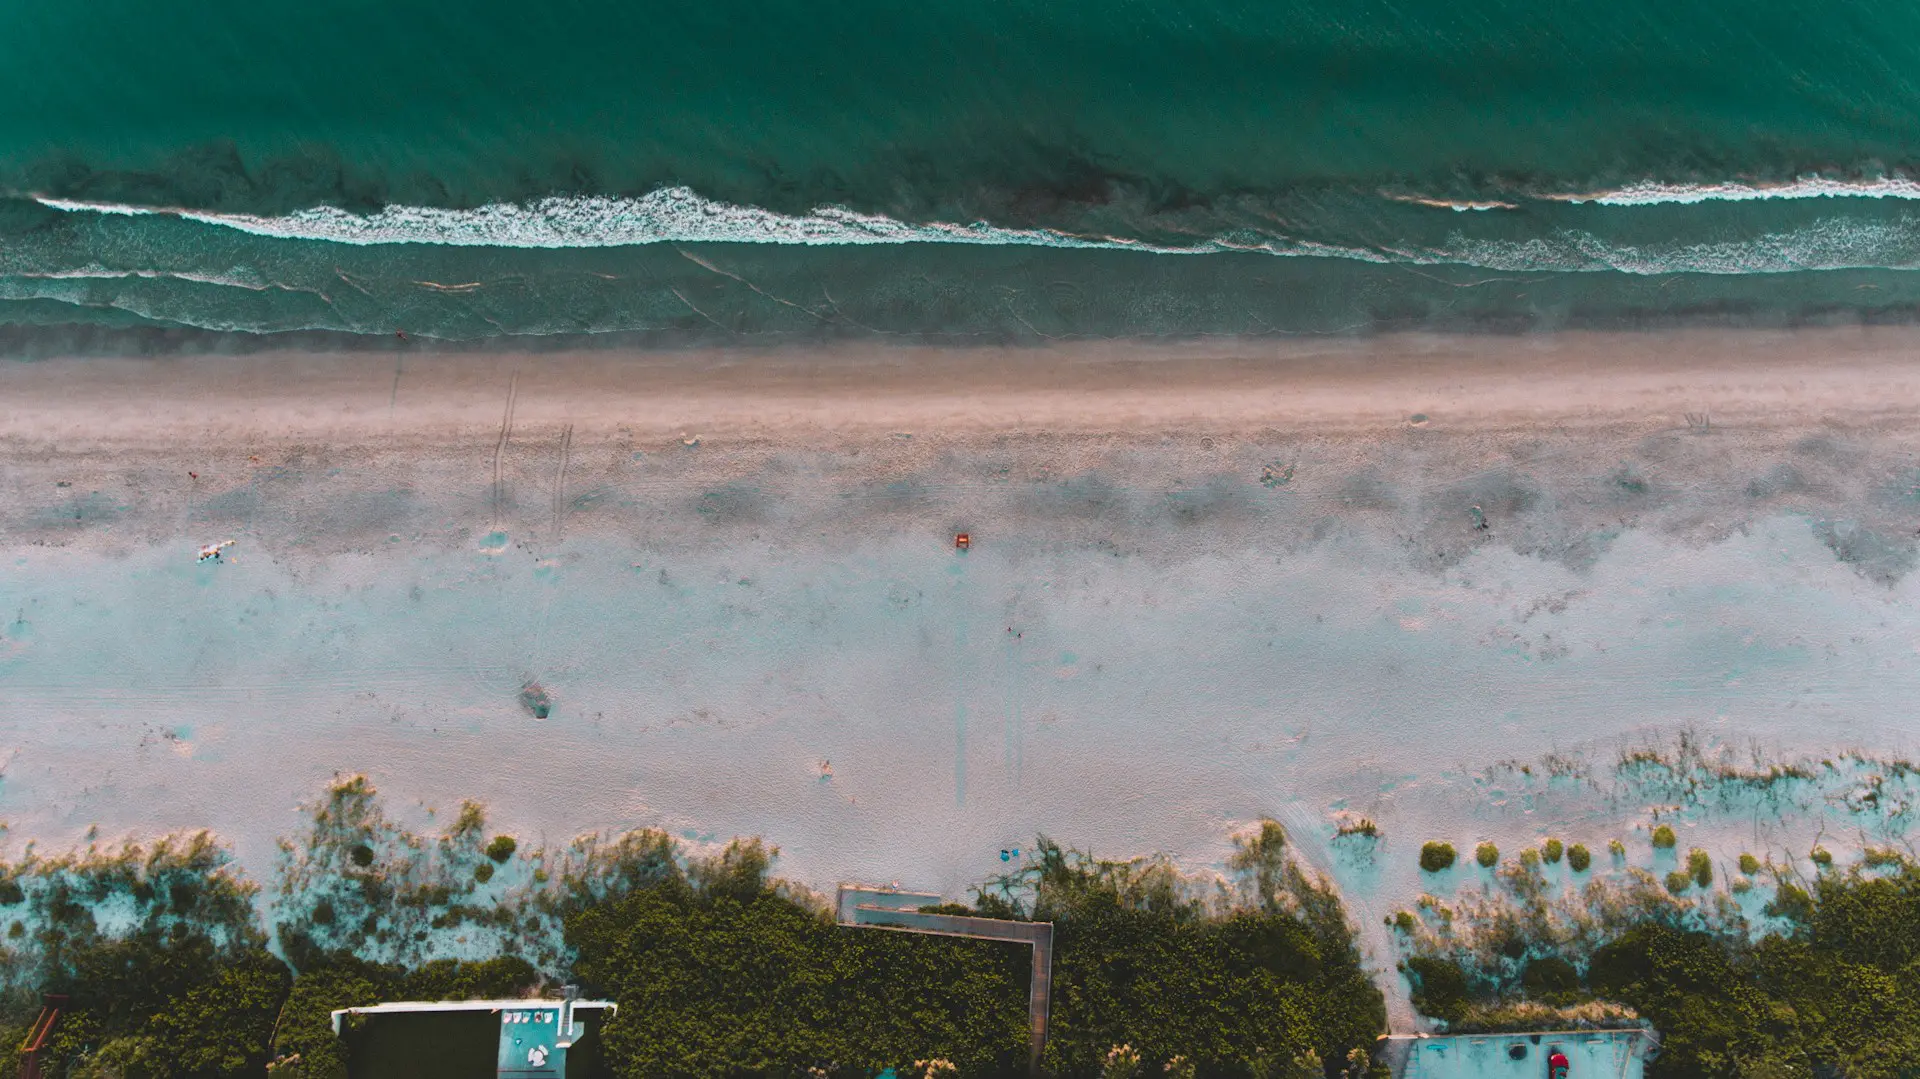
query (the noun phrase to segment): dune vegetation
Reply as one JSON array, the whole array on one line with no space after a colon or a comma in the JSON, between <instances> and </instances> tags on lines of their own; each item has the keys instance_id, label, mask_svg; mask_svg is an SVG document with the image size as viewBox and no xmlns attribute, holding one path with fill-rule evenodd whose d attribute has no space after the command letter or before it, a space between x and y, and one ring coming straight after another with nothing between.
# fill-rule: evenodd
<instances>
[{"instance_id":1,"label":"dune vegetation","mask_svg":"<svg viewBox=\"0 0 1920 1079\"><path fill-rule=\"evenodd\" d=\"M311 834L284 846L280 880L263 896L210 835L0 866L7 1052L15 1053L42 991L68 994L72 1003L42 1064L57 1079L277 1076L281 1079L343 1079L353 1043L333 1036L329 1011L388 1000L516 997L569 984L623 1005L598 1033L607 1070L617 1076L1010 1074L1026 1067L1028 952L1017 945L838 927L822 898L771 873L777 851L755 838L693 849L656 830L586 838L559 852L487 835L482 807L465 803L439 835L415 835L386 817L370 784L344 780L311 808ZM1185 875L1165 859L1106 860L1041 839L1027 861L947 909L986 917L1051 920L1056 926L1052 1019L1044 1066L1054 1076L1097 1076L1123 1065L1139 1075L1373 1075L1367 1050L1385 1026L1384 1001L1363 967L1352 927L1333 889L1293 861L1279 825L1267 821L1239 837L1228 875Z\"/></svg>"},{"instance_id":2,"label":"dune vegetation","mask_svg":"<svg viewBox=\"0 0 1920 1079\"><path fill-rule=\"evenodd\" d=\"M1920 866L1907 858L1881 856L1844 869L1825 863L1810 881L1775 870L1770 901L1751 915L1731 895L1714 890L1710 859L1696 850L1668 882L1636 868L1570 892L1555 892L1537 866L1514 862L1500 869L1492 888L1422 905L1419 913L1395 920L1416 1008L1453 1031L1651 1024L1661 1035L1662 1051L1647 1069L1655 1079L1817 1076L1882 1079L1911 1076L1920 1050ZM1763 864L1748 856L1741 867L1758 872ZM1743 875L1739 895L1757 887Z\"/></svg>"}]
</instances>

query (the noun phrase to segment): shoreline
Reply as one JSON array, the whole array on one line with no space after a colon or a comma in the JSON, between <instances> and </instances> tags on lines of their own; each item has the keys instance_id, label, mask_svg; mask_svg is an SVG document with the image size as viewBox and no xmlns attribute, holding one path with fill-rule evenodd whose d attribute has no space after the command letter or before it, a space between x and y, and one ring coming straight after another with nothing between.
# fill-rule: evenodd
<instances>
[{"instance_id":1,"label":"shoreline","mask_svg":"<svg viewBox=\"0 0 1920 1079\"><path fill-rule=\"evenodd\" d=\"M515 387L514 423L669 434L694 429L761 440L832 432L868 436L901 430L959 436L1035 433L1136 435L1195 428L1218 434L1287 426L1327 433L1391 428L1423 414L1432 428L1684 424L1689 413L1748 428L1823 420L1875 424L1920 413L1920 328L1807 331L1681 331L1654 335L1567 333L1537 338L1465 338L1421 334L1316 343L1108 343L1013 349L856 346L659 352L465 353L290 353L152 358L66 358L0 365L0 440L73 444L237 437L271 442L322 439L342 443L442 438L500 425L507 390Z\"/></svg>"}]
</instances>

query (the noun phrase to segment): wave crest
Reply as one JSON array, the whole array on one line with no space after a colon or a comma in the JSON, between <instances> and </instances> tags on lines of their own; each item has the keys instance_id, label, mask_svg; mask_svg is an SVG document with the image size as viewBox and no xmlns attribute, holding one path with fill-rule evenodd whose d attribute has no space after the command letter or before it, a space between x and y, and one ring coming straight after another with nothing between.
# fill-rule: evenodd
<instances>
[{"instance_id":1,"label":"wave crest","mask_svg":"<svg viewBox=\"0 0 1920 1079\"><path fill-rule=\"evenodd\" d=\"M56 210L114 216L174 218L273 239L356 245L434 245L507 248L600 248L638 245L727 243L818 246L944 244L1090 249L1185 255L1240 252L1418 266L1456 266L1512 272L1615 272L1636 275L1695 273L1730 275L1832 270L1920 268L1920 217L1868 221L1836 216L1733 239L1631 244L1583 229L1561 228L1527 238L1476 236L1470 226L1424 242L1342 244L1285 235L1260 222L1209 230L1204 222L1182 230L1191 240L1158 242L1096 233L972 223L915 223L839 207L823 207L799 216L708 199L685 187L672 187L636 198L552 197L523 205L493 204L469 210L394 205L364 216L326 205L275 216L75 201L35 196L36 202ZM1646 185L1584 195L1551 196L1562 201L1630 205L1734 199L1835 197L1920 198L1920 183L1899 178L1856 183L1809 179L1790 185ZM1388 194L1388 199L1456 210L1516 208L1508 203L1457 203Z\"/></svg>"},{"instance_id":2,"label":"wave crest","mask_svg":"<svg viewBox=\"0 0 1920 1079\"><path fill-rule=\"evenodd\" d=\"M1920 181L1894 175L1865 180L1841 180L1807 175L1789 182L1759 183L1734 182L1669 184L1651 181L1584 193L1562 193L1537 196L1550 201L1611 206L1686 205L1717 201L1735 202L1824 198L1847 198L1920 200Z\"/></svg>"},{"instance_id":3,"label":"wave crest","mask_svg":"<svg viewBox=\"0 0 1920 1079\"><path fill-rule=\"evenodd\" d=\"M638 198L551 197L520 205L499 202L468 210L395 205L364 215L325 205L278 216L218 212L174 207L148 207L37 197L36 202L56 210L130 216L158 215L229 228L257 236L358 245L421 244L523 248L615 247L661 243L763 243L793 245L853 245L931 243L1132 249L1172 253L1198 249L1158 247L1125 238L1076 235L1056 230L1011 228L984 224L915 224L839 207L822 207L802 216L707 199L684 187L661 188Z\"/></svg>"}]
</instances>

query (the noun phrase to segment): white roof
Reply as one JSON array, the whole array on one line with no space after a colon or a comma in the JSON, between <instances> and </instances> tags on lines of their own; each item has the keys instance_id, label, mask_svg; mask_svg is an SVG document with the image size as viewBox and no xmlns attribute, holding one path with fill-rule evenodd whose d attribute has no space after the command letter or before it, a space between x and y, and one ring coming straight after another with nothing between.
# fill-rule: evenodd
<instances>
[{"instance_id":1,"label":"white roof","mask_svg":"<svg viewBox=\"0 0 1920 1079\"><path fill-rule=\"evenodd\" d=\"M390 1002L335 1010L330 1013L334 1031L338 1035L343 1015L473 1011L535 1010L556 1008L617 1011L617 1004L611 1001L576 999L572 1000L513 998L512 999Z\"/></svg>"}]
</instances>

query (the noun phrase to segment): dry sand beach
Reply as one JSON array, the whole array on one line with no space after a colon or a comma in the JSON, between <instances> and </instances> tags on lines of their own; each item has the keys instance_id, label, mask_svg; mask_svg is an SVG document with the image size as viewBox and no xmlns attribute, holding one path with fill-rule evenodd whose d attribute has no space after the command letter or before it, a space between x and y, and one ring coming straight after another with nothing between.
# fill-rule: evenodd
<instances>
[{"instance_id":1,"label":"dry sand beach","mask_svg":"<svg viewBox=\"0 0 1920 1079\"><path fill-rule=\"evenodd\" d=\"M1342 887L1384 965L1381 914L1454 880L1422 878L1413 860L1421 841L1626 840L1641 864L1656 808L1717 857L1904 840L1905 810L1846 801L1877 759L1915 753L1920 636L1914 568L1920 501L1920 333L1903 328L1068 346L1025 350L854 347L745 353L351 354L61 359L0 365L0 808L8 850L210 826L263 880L306 803L334 776L362 772L415 825L473 796L507 829L553 844L591 830L656 824L695 839L759 833L782 848L781 873L822 888L844 879L888 880L958 896L1038 833L1111 855L1164 851L1197 868L1219 863L1235 825L1275 814ZM1622 752L1681 737L1742 761L1840 760L1793 806L1675 793L1619 767ZM1338 823L1373 819L1386 838L1364 851L1331 839ZM543 720L522 703L530 681L553 702Z\"/></svg>"}]
</instances>

